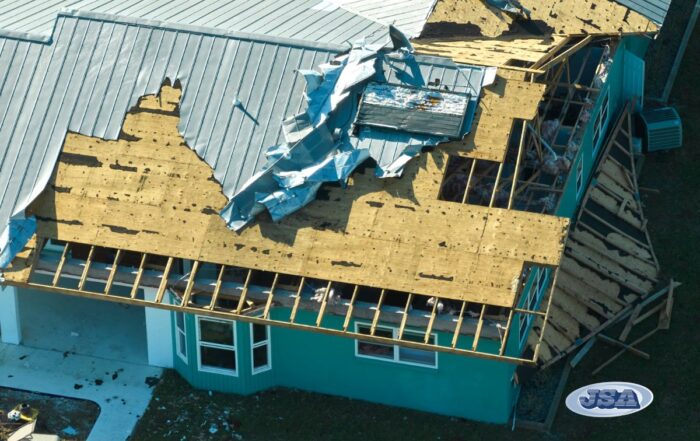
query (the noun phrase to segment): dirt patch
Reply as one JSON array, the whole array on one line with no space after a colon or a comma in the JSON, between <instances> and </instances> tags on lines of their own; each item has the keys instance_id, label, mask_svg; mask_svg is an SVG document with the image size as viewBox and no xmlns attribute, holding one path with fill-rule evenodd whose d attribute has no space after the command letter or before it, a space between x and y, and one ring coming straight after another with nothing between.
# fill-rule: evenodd
<instances>
[{"instance_id":1,"label":"dirt patch","mask_svg":"<svg viewBox=\"0 0 700 441\"><path fill-rule=\"evenodd\" d=\"M39 411L36 429L36 433L57 434L63 441L81 441L86 439L92 428L100 412L99 406L91 401L74 399L41 394L5 388L0 388L0 409L3 413L1 420L5 421L5 414L20 403L26 403ZM6 440L11 432L6 425L0 424L0 440Z\"/></svg>"}]
</instances>

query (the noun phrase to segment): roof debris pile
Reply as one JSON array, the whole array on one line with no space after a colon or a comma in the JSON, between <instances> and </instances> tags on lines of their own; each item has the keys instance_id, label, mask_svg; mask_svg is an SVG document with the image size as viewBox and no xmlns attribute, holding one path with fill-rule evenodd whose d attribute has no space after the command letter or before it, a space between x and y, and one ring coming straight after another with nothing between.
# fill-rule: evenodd
<instances>
[{"instance_id":1,"label":"roof debris pile","mask_svg":"<svg viewBox=\"0 0 700 441\"><path fill-rule=\"evenodd\" d=\"M400 177L405 164L427 147L454 139L460 139L470 130L482 86L493 80L495 74L492 69L457 65L448 59L413 55L410 43L391 26L394 47L389 49L379 45L357 44L347 53L319 66L319 70L299 70L306 81L306 111L289 117L283 123L285 143L271 147L266 151L267 163L235 193L221 213L230 229L239 230L265 209L277 221L310 203L324 182L337 182L345 186L351 173L369 157L377 162L377 177ZM434 79L426 78L423 72L435 75Z\"/></svg>"}]
</instances>

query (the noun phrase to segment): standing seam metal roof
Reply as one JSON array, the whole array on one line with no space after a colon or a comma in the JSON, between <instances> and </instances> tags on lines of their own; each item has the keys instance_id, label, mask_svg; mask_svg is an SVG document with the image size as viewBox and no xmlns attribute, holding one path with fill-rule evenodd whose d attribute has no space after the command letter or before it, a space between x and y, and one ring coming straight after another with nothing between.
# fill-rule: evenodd
<instances>
[{"instance_id":1,"label":"standing seam metal roof","mask_svg":"<svg viewBox=\"0 0 700 441\"><path fill-rule=\"evenodd\" d=\"M653 21L659 25L663 24L671 3L671 0L614 0L619 3L644 16Z\"/></svg>"},{"instance_id":2,"label":"standing seam metal roof","mask_svg":"<svg viewBox=\"0 0 700 441\"><path fill-rule=\"evenodd\" d=\"M0 36L4 31L14 32L27 38L46 40L51 34L58 12L64 8L189 25L202 26L223 30L245 32L328 43L341 44L367 37L370 43L386 40L387 26L378 21L357 14L325 0L150 0L18 0L7 6L2 5L12 0L0 0Z\"/></svg>"}]
</instances>

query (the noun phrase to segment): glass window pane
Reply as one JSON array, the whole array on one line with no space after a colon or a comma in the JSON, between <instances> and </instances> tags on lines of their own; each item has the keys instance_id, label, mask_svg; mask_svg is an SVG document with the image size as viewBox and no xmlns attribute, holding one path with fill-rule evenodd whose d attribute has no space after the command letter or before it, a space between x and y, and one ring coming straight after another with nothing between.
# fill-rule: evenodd
<instances>
[{"instance_id":1,"label":"glass window pane","mask_svg":"<svg viewBox=\"0 0 700 441\"><path fill-rule=\"evenodd\" d=\"M184 314L182 313L177 312L176 314L175 312L177 328L183 330L183 332L185 328L184 321Z\"/></svg>"},{"instance_id":2,"label":"glass window pane","mask_svg":"<svg viewBox=\"0 0 700 441\"><path fill-rule=\"evenodd\" d=\"M403 339L404 340L423 343L424 339L424 334L420 334L409 332L404 332L402 340ZM431 335L428 341L429 344L435 344L435 336L431 334Z\"/></svg>"},{"instance_id":3,"label":"glass window pane","mask_svg":"<svg viewBox=\"0 0 700 441\"><path fill-rule=\"evenodd\" d=\"M255 324L252 325L253 331L253 343L258 343L267 340L267 326L263 325Z\"/></svg>"},{"instance_id":4,"label":"glass window pane","mask_svg":"<svg viewBox=\"0 0 700 441\"><path fill-rule=\"evenodd\" d=\"M178 349L181 355L185 357L187 356L186 339L184 334L179 332L178 333Z\"/></svg>"},{"instance_id":5,"label":"glass window pane","mask_svg":"<svg viewBox=\"0 0 700 441\"><path fill-rule=\"evenodd\" d=\"M376 327L374 335L380 337L393 338L393 331L390 329ZM365 334L370 335L370 326L359 325L358 328L358 332L361 334Z\"/></svg>"},{"instance_id":6,"label":"glass window pane","mask_svg":"<svg viewBox=\"0 0 700 441\"><path fill-rule=\"evenodd\" d=\"M217 348L213 348L201 346L200 349L201 365L203 366L216 368L220 369L235 370L236 368L235 351L231 350Z\"/></svg>"},{"instance_id":7,"label":"glass window pane","mask_svg":"<svg viewBox=\"0 0 700 441\"><path fill-rule=\"evenodd\" d=\"M200 340L204 342L215 343L225 345L234 346L233 335L233 322L223 322L204 320L200 320Z\"/></svg>"},{"instance_id":8,"label":"glass window pane","mask_svg":"<svg viewBox=\"0 0 700 441\"><path fill-rule=\"evenodd\" d=\"M394 352L393 354L394 346L392 345L385 345L358 341L358 354L363 355L374 357L390 359L394 359Z\"/></svg>"},{"instance_id":9,"label":"glass window pane","mask_svg":"<svg viewBox=\"0 0 700 441\"><path fill-rule=\"evenodd\" d=\"M263 345L253 349L253 366L255 369L267 366L268 364L268 345Z\"/></svg>"},{"instance_id":10,"label":"glass window pane","mask_svg":"<svg viewBox=\"0 0 700 441\"><path fill-rule=\"evenodd\" d=\"M434 366L436 353L433 351L428 351L403 347L399 347L399 359L400 361Z\"/></svg>"}]
</instances>

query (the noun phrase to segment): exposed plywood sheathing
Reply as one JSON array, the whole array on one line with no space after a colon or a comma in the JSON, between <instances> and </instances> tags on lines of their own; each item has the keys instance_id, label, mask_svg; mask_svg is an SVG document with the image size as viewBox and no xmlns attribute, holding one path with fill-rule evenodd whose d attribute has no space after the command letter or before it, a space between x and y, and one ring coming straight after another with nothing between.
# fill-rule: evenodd
<instances>
[{"instance_id":1,"label":"exposed plywood sheathing","mask_svg":"<svg viewBox=\"0 0 700 441\"><path fill-rule=\"evenodd\" d=\"M648 33L658 32L659 26L642 15L612 0L564 0L545 2L538 0L520 0L521 5L531 11L531 20L527 27L541 27L540 32L564 35L595 34ZM523 33L514 16L487 5L486 0L439 0L428 22L424 35L431 36L431 29L442 30L472 36L497 37L506 34Z\"/></svg>"},{"instance_id":2,"label":"exposed plywood sheathing","mask_svg":"<svg viewBox=\"0 0 700 441\"><path fill-rule=\"evenodd\" d=\"M217 213L227 202L209 167L185 146L177 130L179 90L165 86L160 97L146 97L126 117L122 136L116 142L70 133L49 186L30 208L37 217L39 236L116 248L271 271L502 306L513 306L518 279L526 262L557 266L568 221L558 217L437 201L439 163L445 159L439 155L423 155L409 167L407 179L380 180L366 172L352 178L348 189L329 188L326 196L277 224L263 218L239 234L229 231Z\"/></svg>"},{"instance_id":3,"label":"exposed plywood sheathing","mask_svg":"<svg viewBox=\"0 0 700 441\"><path fill-rule=\"evenodd\" d=\"M507 151L515 120L532 120L537 114L538 106L544 94L546 86L542 84L525 81L525 73L503 69L499 69L494 83L483 89L483 95L478 105L471 132L462 140L443 144L439 147L447 153L498 162L503 162Z\"/></svg>"},{"instance_id":4,"label":"exposed plywood sheathing","mask_svg":"<svg viewBox=\"0 0 700 441\"><path fill-rule=\"evenodd\" d=\"M534 63L540 60L561 43L564 37L555 36L550 38L514 38L504 37L497 39L468 38L464 39L455 38L449 39L422 39L413 42L414 47L418 53L448 57L459 63L501 67L511 65L515 62Z\"/></svg>"},{"instance_id":5,"label":"exposed plywood sheathing","mask_svg":"<svg viewBox=\"0 0 700 441\"><path fill-rule=\"evenodd\" d=\"M559 281L554 290L548 323L541 346L540 361L544 363L557 359L576 348L586 336L599 332L620 314L627 312L654 291L659 283L659 268L646 228L646 223L639 198L630 135L632 129L630 110L625 110L611 134L607 146L585 197L578 217L568 237L559 272ZM542 325L539 318L535 318L535 328ZM530 344L537 343L534 336Z\"/></svg>"}]
</instances>

